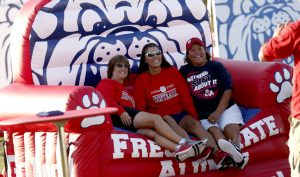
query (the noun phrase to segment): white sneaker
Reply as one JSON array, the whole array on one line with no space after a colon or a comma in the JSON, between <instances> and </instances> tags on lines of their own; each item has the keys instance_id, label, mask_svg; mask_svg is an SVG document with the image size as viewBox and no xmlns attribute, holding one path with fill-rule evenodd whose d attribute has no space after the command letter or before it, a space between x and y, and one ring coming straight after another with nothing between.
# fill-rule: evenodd
<instances>
[{"instance_id":1,"label":"white sneaker","mask_svg":"<svg viewBox=\"0 0 300 177\"><path fill-rule=\"evenodd\" d=\"M180 162L181 162L191 157L193 157L197 156L202 153L202 152L205 148L207 145L208 140L207 139L203 139L205 140L196 141L192 143L187 142L181 145L180 146L176 151L175 154L175 159Z\"/></svg>"},{"instance_id":2,"label":"white sneaker","mask_svg":"<svg viewBox=\"0 0 300 177\"><path fill-rule=\"evenodd\" d=\"M221 150L229 154L233 159L236 163L241 163L244 159L244 157L240 149L236 146L235 146L231 143L230 142L223 139L219 139L218 142L218 144Z\"/></svg>"},{"instance_id":3,"label":"white sneaker","mask_svg":"<svg viewBox=\"0 0 300 177\"><path fill-rule=\"evenodd\" d=\"M187 142L189 144L196 146L197 148L196 147L197 153L198 155L202 153L207 146L208 142L208 139L203 139L199 141L195 140L188 139Z\"/></svg>"}]
</instances>

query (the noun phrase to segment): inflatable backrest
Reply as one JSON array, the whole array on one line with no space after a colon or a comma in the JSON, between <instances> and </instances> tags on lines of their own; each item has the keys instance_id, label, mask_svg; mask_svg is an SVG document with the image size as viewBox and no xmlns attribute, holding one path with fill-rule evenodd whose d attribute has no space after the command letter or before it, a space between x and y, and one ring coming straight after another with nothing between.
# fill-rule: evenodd
<instances>
[{"instance_id":1,"label":"inflatable backrest","mask_svg":"<svg viewBox=\"0 0 300 177\"><path fill-rule=\"evenodd\" d=\"M120 1L116 0L106 1L57 1L42 0L38 1L31 1L22 7L14 25L11 37L14 82L23 82L36 85L67 85L74 86L78 85L95 86L101 79L106 77L107 65L110 58L118 53L129 57L133 73L137 70L141 49L147 42L154 42L160 44L165 56L169 62L179 68L183 63L186 41L192 37L200 37L205 43L206 47L211 48L212 42L207 9L201 0L177 1ZM291 81L291 67L281 71L277 71L283 66L271 64L244 63L236 61L221 61L232 75L235 93L235 100L241 105L253 108L264 108L281 102L290 95ZM280 87L280 78L284 78L285 87L277 92L275 87ZM256 68L255 73L250 66ZM244 96L246 91L249 96ZM287 90L284 94L281 90Z\"/></svg>"},{"instance_id":2,"label":"inflatable backrest","mask_svg":"<svg viewBox=\"0 0 300 177\"><path fill-rule=\"evenodd\" d=\"M146 1L121 1L117 0L101 1L96 0L86 1L79 0L71 1L55 1L43 0L36 2L29 2L22 9L14 25L14 32L12 32L12 57L14 68L14 82L23 82L36 85L84 85L95 86L102 78L106 77L107 64L110 58L118 53L127 56L130 60L133 71L137 69L140 53L145 44L151 42L157 43L162 46L163 51L169 62L178 67L182 65L185 47L185 42L190 38L196 36L201 38L205 42L207 47L211 47L212 43L207 10L205 6L201 0L175 1L164 0L160 1L144 0Z\"/></svg>"},{"instance_id":3,"label":"inflatable backrest","mask_svg":"<svg viewBox=\"0 0 300 177\"><path fill-rule=\"evenodd\" d=\"M227 69L231 76L233 87L233 99L241 106L249 108L256 108L263 109L274 106L281 103L285 101L289 101L292 94L292 80L293 70L290 66L283 63L271 62L265 62L243 61L235 61L226 59L218 58L213 58L217 61L221 62Z\"/></svg>"}]
</instances>

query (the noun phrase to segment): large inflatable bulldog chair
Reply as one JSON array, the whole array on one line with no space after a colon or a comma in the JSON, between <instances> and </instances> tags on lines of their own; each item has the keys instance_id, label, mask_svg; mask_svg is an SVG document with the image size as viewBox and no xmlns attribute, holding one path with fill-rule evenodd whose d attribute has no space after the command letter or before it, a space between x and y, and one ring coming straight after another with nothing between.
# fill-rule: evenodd
<instances>
[{"instance_id":1,"label":"large inflatable bulldog chair","mask_svg":"<svg viewBox=\"0 0 300 177\"><path fill-rule=\"evenodd\" d=\"M183 63L186 41L192 37L200 37L210 49L212 44L207 9L201 0L157 1L152 0L136 1L106 0L75 1L43 0L32 0L23 6L15 22L12 34L11 51L14 80L12 84L0 90L0 121L35 115L37 112L56 110L64 111L107 107L102 95L95 88L97 83L106 77L107 63L112 56L119 54L128 56L133 72L138 68L141 49L147 42L155 42L162 46L163 52L170 63L179 68ZM84 117L67 121L65 125L68 165L71 177L132 177L181 176L200 175L204 177L239 176L280 177L289 176L288 151L286 144L289 128L288 123L292 70L289 66L279 63L245 62L213 58L223 63L232 75L234 91L234 98L240 107L246 124L241 131L243 152L250 157L249 163L243 171L231 167L223 171L217 171L214 161L210 159L200 164L196 159L189 159L181 163L174 160L172 153L160 147L147 137L113 127L109 116ZM1 126L4 133L6 166L4 175L10 177L63 177L56 126L52 123L38 123L36 124Z\"/></svg>"}]
</instances>

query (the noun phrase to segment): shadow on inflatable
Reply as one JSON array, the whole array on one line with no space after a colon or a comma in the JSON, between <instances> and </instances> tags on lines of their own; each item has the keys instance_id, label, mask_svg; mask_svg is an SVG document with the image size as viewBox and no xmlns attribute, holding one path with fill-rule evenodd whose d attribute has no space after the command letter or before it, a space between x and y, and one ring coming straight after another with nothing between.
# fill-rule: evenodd
<instances>
[{"instance_id":1,"label":"shadow on inflatable","mask_svg":"<svg viewBox=\"0 0 300 177\"><path fill-rule=\"evenodd\" d=\"M101 108L107 107L101 93L95 89L96 84L106 76L107 64L110 58L117 54L126 55L130 60L132 72L137 71L141 49L148 42L158 43L162 48L168 61L178 68L182 65L185 52L185 44L188 39L195 36L201 38L208 48L212 48L212 42L207 9L201 0L157 1L122 1L118 0L102 1L76 1L39 0L29 2L23 6L15 21L11 37L11 51L13 74L13 83L0 90L0 121L22 116L32 115L42 111L58 110L62 111ZM212 158L200 164L194 158L181 163L174 160L172 153L160 147L147 137L113 127L109 115L83 118L67 121L65 126L68 163L71 177L97 177L104 176L117 177L142 176L146 177L163 176L192 176L199 173L202 177L241 176L280 177L289 176L288 151L286 144L289 129L288 118L290 111L289 107L291 92L292 68L282 63L264 63L213 58L223 63L232 76L234 92L233 97L240 107L246 124L240 133L242 138L242 149L250 158L249 163L243 171L232 168L223 171L216 171L216 166ZM4 176L10 177L17 176L40 177L44 176L55 177L63 176L61 165L57 129L53 123L34 124L3 126L4 133L6 165Z\"/></svg>"}]
</instances>

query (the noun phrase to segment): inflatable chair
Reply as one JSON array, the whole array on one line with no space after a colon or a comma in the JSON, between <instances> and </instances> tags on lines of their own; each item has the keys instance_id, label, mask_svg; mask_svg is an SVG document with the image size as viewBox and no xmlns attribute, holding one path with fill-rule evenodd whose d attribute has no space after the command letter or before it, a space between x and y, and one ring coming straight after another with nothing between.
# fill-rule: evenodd
<instances>
[{"instance_id":1,"label":"inflatable chair","mask_svg":"<svg viewBox=\"0 0 300 177\"><path fill-rule=\"evenodd\" d=\"M110 0L104 1L94 0L86 1L32 0L23 6L15 22L11 37L11 51L14 83L0 90L0 121L35 115L39 112L55 110L66 111L107 107L101 93L95 89L96 84L106 76L107 64L110 58L117 54L123 54L129 58L133 72L137 70L141 49L147 42L155 42L162 46L163 52L170 63L179 68L183 63L186 41L192 37L202 38L208 48L212 47L210 25L206 8L201 0L157 1L148 0L140 1L130 1ZM144 136L113 127L109 116L84 117L67 121L65 125L68 166L72 177L124 177L188 176L199 175L203 177L240 176L257 176L261 177L280 176L289 176L288 151L286 144L289 128L288 121L292 71L291 67L280 63L267 63L236 61L218 58L214 58L224 64L231 74L233 81L234 92L233 96L240 107L246 124L241 131L243 152L251 158L244 171L231 167L223 171L217 171L214 161L210 159L200 164L193 158L180 163L175 160L172 153L160 147L152 140ZM3 126L5 146L5 171L3 175L9 177L19 176L36 177L63 177L59 153L57 131L55 126L52 122L32 124Z\"/></svg>"}]
</instances>

